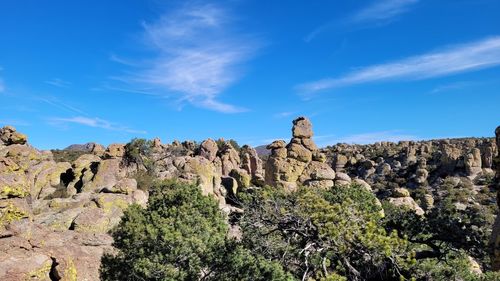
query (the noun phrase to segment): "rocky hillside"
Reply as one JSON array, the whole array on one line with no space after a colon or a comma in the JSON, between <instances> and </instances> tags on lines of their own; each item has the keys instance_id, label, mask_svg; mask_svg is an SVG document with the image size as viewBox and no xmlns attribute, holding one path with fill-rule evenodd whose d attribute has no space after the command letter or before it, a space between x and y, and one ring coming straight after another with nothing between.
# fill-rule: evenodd
<instances>
[{"instance_id":1,"label":"rocky hillside","mask_svg":"<svg viewBox=\"0 0 500 281\"><path fill-rule=\"evenodd\" d=\"M497 129L497 138L473 139L475 138L391 143L385 142L368 145L352 145L342 144L320 149L314 144L312 126L308 118L300 117L293 121L292 137L289 143L280 140L267 145L270 154L263 162L255 149L246 146L237 149L228 141L205 140L199 144L189 141L164 144L158 139L150 140L136 139L127 144L112 144L106 148L97 144L88 145L76 155L67 155L58 151L40 151L28 144L27 137L9 126L0 129L0 280L98 280L100 259L104 252L113 252L112 239L108 232L119 223L124 210L131 204L147 205L149 187L154 180L172 179L198 185L204 194L216 198L220 208L228 215L243 212L235 202L237 194L243 190L266 185L284 188L290 192L301 186L322 189L354 183L371 191L380 199L394 206L408 208L419 216L425 216L437 202L453 195L455 207L460 210L470 209L494 215L496 211L494 182L495 172L500 166L494 159L497 154L500 131ZM231 235L238 236L238 227L233 227Z\"/></svg>"}]
</instances>

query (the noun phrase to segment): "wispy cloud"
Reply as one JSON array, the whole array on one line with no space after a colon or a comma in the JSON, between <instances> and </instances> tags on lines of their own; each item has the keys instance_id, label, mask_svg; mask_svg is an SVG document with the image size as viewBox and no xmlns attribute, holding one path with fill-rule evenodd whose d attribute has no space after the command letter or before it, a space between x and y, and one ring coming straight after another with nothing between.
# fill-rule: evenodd
<instances>
[{"instance_id":1,"label":"wispy cloud","mask_svg":"<svg viewBox=\"0 0 500 281\"><path fill-rule=\"evenodd\" d=\"M246 109L219 101L221 93L240 78L242 74L241 68L242 64L253 56L257 48L255 39L232 30L233 23L227 11L215 5L209 4L198 5L188 4L177 10L164 15L156 22L143 24L145 42L157 55L146 63L146 67L138 71L127 79L158 92L168 95L174 93L179 96L179 100L190 103L196 106L226 113L243 112ZM114 61L126 62L126 60L113 56Z\"/></svg>"},{"instance_id":2,"label":"wispy cloud","mask_svg":"<svg viewBox=\"0 0 500 281\"><path fill-rule=\"evenodd\" d=\"M458 82L449 83L447 84L439 85L430 91L430 93L434 93L433 94L442 92L446 92L454 90L459 90L470 86L474 84L478 84L475 82L464 81L460 81Z\"/></svg>"},{"instance_id":3,"label":"wispy cloud","mask_svg":"<svg viewBox=\"0 0 500 281\"><path fill-rule=\"evenodd\" d=\"M359 23L386 22L392 20L396 17L406 12L415 4L420 0L384 0L382 1L376 1L371 5L361 10L352 16L349 21L353 23Z\"/></svg>"},{"instance_id":4,"label":"wispy cloud","mask_svg":"<svg viewBox=\"0 0 500 281\"><path fill-rule=\"evenodd\" d=\"M86 113L78 108L77 108L73 106L54 97L46 97L37 96L33 97L33 100L43 102L60 109L71 113L74 113L86 115Z\"/></svg>"},{"instance_id":5,"label":"wispy cloud","mask_svg":"<svg viewBox=\"0 0 500 281\"><path fill-rule=\"evenodd\" d=\"M98 118L91 118L80 116L69 118L49 118L49 124L55 125L66 124L71 123L91 127L105 129L105 130L120 131L128 133L139 134L146 134L146 131L138 130L134 130L124 126L122 126L106 120Z\"/></svg>"},{"instance_id":6,"label":"wispy cloud","mask_svg":"<svg viewBox=\"0 0 500 281\"><path fill-rule=\"evenodd\" d=\"M399 79L410 80L418 80L450 75L463 72L468 72L500 65L500 37L498 36L466 44L451 47L440 51L427 53L422 55L416 56L393 62L361 68L343 76L324 79L303 84L296 86L298 90L304 93L313 93L338 87L342 87L370 82Z\"/></svg>"},{"instance_id":7,"label":"wispy cloud","mask_svg":"<svg viewBox=\"0 0 500 281\"><path fill-rule=\"evenodd\" d=\"M297 115L297 112L295 111L287 111L283 112L280 112L273 115L276 118L286 118L290 117L294 115Z\"/></svg>"},{"instance_id":8,"label":"wispy cloud","mask_svg":"<svg viewBox=\"0 0 500 281\"><path fill-rule=\"evenodd\" d=\"M71 83L62 79L58 78L55 78L45 81L45 83L56 87L62 88L66 88L70 86L71 84Z\"/></svg>"},{"instance_id":9,"label":"wispy cloud","mask_svg":"<svg viewBox=\"0 0 500 281\"><path fill-rule=\"evenodd\" d=\"M396 130L392 130L390 131L370 132L368 133L356 134L345 136L334 136L336 135L318 136L314 137L314 139L320 147L324 147L329 145L333 145L338 143L359 144L369 144L382 141L396 142L406 140L417 140L421 138L410 134L401 133L403 132Z\"/></svg>"},{"instance_id":10,"label":"wispy cloud","mask_svg":"<svg viewBox=\"0 0 500 281\"><path fill-rule=\"evenodd\" d=\"M369 25L370 27L383 25L392 21L402 14L410 10L410 8L420 1L418 0L375 0L372 4L339 21L330 21L317 27L303 39L307 42L311 41L320 34L335 27L340 26L342 27L351 26Z\"/></svg>"}]
</instances>

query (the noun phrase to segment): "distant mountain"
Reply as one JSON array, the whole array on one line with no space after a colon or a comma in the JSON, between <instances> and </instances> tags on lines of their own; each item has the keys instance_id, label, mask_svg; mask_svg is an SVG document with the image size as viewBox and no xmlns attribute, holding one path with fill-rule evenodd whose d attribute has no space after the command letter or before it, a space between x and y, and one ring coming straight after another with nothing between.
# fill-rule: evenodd
<instances>
[{"instance_id":1,"label":"distant mountain","mask_svg":"<svg viewBox=\"0 0 500 281\"><path fill-rule=\"evenodd\" d=\"M91 152L93 148L94 148L96 144L92 142L88 142L90 143L80 144L73 144L63 149L63 150L70 151L89 152Z\"/></svg>"},{"instance_id":2,"label":"distant mountain","mask_svg":"<svg viewBox=\"0 0 500 281\"><path fill-rule=\"evenodd\" d=\"M258 155L262 157L262 156L266 156L270 155L271 151L265 147L268 145L262 145L260 146L255 147L255 149Z\"/></svg>"}]
</instances>

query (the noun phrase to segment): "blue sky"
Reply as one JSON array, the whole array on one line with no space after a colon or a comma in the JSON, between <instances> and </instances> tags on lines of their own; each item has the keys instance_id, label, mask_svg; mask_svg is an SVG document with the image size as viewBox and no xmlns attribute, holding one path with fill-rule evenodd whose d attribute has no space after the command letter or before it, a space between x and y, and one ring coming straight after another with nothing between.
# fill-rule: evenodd
<instances>
[{"instance_id":1,"label":"blue sky","mask_svg":"<svg viewBox=\"0 0 500 281\"><path fill-rule=\"evenodd\" d=\"M290 137L291 119L304 114L313 121L316 142L322 146L339 142L368 143L383 140L423 139L472 136L491 136L500 119L500 0L470 0L264 1L237 0L219 1L102 1L26 0L22 1L3 1L0 5L0 125L11 124L29 135L31 143L40 148L62 148L70 144L91 141L102 143L125 142L134 137L149 138L160 137L165 143L177 139L233 138L242 143L258 145Z\"/></svg>"}]
</instances>

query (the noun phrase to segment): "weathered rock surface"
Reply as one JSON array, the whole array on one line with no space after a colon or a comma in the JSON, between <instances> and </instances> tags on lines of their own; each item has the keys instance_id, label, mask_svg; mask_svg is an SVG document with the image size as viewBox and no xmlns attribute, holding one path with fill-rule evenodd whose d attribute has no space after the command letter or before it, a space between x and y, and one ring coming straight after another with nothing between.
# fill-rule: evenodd
<instances>
[{"instance_id":1,"label":"weathered rock surface","mask_svg":"<svg viewBox=\"0 0 500 281\"><path fill-rule=\"evenodd\" d=\"M11 127L4 127L0 131L0 280L99 280L98 272L101 255L106 251L111 249L112 238L106 233L119 222L124 209L133 202L144 205L147 199L147 194L137 188L137 181L127 177L127 171L122 167L123 145L111 145L103 156L110 159L104 160L96 154L84 154L72 163L64 162L54 162L51 151L39 151L25 143L28 138Z\"/></svg>"}]
</instances>

